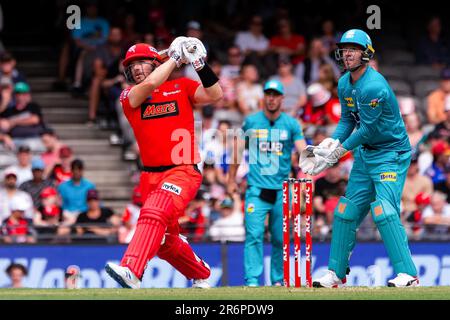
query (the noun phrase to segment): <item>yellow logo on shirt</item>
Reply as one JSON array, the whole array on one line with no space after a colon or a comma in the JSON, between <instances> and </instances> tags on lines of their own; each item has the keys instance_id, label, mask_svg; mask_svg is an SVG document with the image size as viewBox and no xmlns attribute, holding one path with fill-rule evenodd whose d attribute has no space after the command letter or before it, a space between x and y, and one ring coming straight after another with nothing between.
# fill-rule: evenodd
<instances>
[{"instance_id":1,"label":"yellow logo on shirt","mask_svg":"<svg viewBox=\"0 0 450 320\"><path fill-rule=\"evenodd\" d=\"M268 133L269 133L268 129L255 129L253 133L253 137L258 138L268 138Z\"/></svg>"},{"instance_id":2,"label":"yellow logo on shirt","mask_svg":"<svg viewBox=\"0 0 450 320\"><path fill-rule=\"evenodd\" d=\"M348 108L349 107L354 107L354 102L352 97L345 97L347 98L343 98L346 100Z\"/></svg>"},{"instance_id":3,"label":"yellow logo on shirt","mask_svg":"<svg viewBox=\"0 0 450 320\"><path fill-rule=\"evenodd\" d=\"M379 99L374 99L370 101L369 106L372 108L374 108L378 106L379 104Z\"/></svg>"},{"instance_id":4,"label":"yellow logo on shirt","mask_svg":"<svg viewBox=\"0 0 450 320\"><path fill-rule=\"evenodd\" d=\"M380 181L384 181L395 182L397 181L397 173L393 172L385 172L380 174Z\"/></svg>"}]
</instances>

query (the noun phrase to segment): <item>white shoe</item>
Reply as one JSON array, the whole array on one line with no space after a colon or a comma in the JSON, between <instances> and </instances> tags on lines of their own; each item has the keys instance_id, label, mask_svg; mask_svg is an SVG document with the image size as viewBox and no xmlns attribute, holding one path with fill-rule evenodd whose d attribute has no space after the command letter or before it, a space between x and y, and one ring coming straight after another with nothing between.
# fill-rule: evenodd
<instances>
[{"instance_id":1,"label":"white shoe","mask_svg":"<svg viewBox=\"0 0 450 320\"><path fill-rule=\"evenodd\" d=\"M325 275L320 278L313 281L313 287L318 288L324 287L327 288L340 288L344 286L346 282L346 278L342 279L339 279L334 271L330 270L328 270L328 271Z\"/></svg>"},{"instance_id":2,"label":"white shoe","mask_svg":"<svg viewBox=\"0 0 450 320\"><path fill-rule=\"evenodd\" d=\"M414 287L419 286L419 281L418 277L414 277L404 273L399 273L396 278L392 279L388 281L388 287Z\"/></svg>"},{"instance_id":3,"label":"white shoe","mask_svg":"<svg viewBox=\"0 0 450 320\"><path fill-rule=\"evenodd\" d=\"M193 281L192 288L208 289L211 288L210 284L209 284L207 279L194 279Z\"/></svg>"},{"instance_id":4,"label":"white shoe","mask_svg":"<svg viewBox=\"0 0 450 320\"><path fill-rule=\"evenodd\" d=\"M107 263L105 267L106 272L116 281L124 288L139 289L141 285L141 282L128 267L124 267L117 265L113 263Z\"/></svg>"}]
</instances>

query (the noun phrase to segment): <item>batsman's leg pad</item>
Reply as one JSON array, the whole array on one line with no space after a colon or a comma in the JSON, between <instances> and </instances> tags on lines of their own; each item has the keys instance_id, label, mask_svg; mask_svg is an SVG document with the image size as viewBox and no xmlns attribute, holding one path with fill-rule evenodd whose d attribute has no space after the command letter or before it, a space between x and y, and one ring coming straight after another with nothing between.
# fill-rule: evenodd
<instances>
[{"instance_id":1,"label":"batsman's leg pad","mask_svg":"<svg viewBox=\"0 0 450 320\"><path fill-rule=\"evenodd\" d=\"M371 211L373 219L380 233L394 269L396 274L405 273L411 276L417 276L417 271L412 259L408 244L408 238L397 211L387 200L377 200L371 204Z\"/></svg>"},{"instance_id":2,"label":"batsman's leg pad","mask_svg":"<svg viewBox=\"0 0 450 320\"><path fill-rule=\"evenodd\" d=\"M174 208L172 197L167 191L159 190L154 190L148 197L141 211L137 224L135 233L129 245L121 262L121 266L127 266L137 277L141 279L146 266L149 259L154 257L160 247L167 227L167 223L173 214Z\"/></svg>"},{"instance_id":3,"label":"batsman's leg pad","mask_svg":"<svg viewBox=\"0 0 450 320\"><path fill-rule=\"evenodd\" d=\"M185 237L181 235L166 234L164 243L160 248L157 254L159 258L166 260L168 262L188 279L207 279L210 275L210 266L195 254Z\"/></svg>"},{"instance_id":4,"label":"batsman's leg pad","mask_svg":"<svg viewBox=\"0 0 450 320\"><path fill-rule=\"evenodd\" d=\"M328 268L334 271L341 280L345 277L350 253L354 245L356 235L357 221L360 214L360 209L350 200L344 197L341 197L334 211L334 217L332 233L332 237L329 263Z\"/></svg>"}]
</instances>

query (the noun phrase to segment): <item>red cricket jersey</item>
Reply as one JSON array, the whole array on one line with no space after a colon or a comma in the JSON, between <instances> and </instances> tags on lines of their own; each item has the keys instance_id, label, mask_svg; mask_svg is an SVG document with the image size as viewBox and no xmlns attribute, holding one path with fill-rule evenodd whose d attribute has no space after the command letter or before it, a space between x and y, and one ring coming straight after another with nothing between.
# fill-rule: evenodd
<instances>
[{"instance_id":1,"label":"red cricket jersey","mask_svg":"<svg viewBox=\"0 0 450 320\"><path fill-rule=\"evenodd\" d=\"M120 97L124 113L133 129L139 148L143 165L149 167L154 167L187 164L195 164L201 161L196 140L194 128L194 116L193 111L194 95L200 83L186 78L180 78L171 81L167 81L157 88L153 92L139 107L133 108L130 106L128 94L132 87L125 89L122 93Z\"/></svg>"}]
</instances>

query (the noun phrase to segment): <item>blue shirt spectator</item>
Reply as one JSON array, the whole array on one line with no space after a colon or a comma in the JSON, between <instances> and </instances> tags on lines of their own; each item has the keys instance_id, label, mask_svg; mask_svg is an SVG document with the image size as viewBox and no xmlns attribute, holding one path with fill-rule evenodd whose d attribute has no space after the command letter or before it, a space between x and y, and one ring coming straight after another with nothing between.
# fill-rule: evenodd
<instances>
[{"instance_id":1,"label":"blue shirt spectator","mask_svg":"<svg viewBox=\"0 0 450 320\"><path fill-rule=\"evenodd\" d=\"M65 212L76 215L82 212L87 211L88 208L87 203L87 194L90 189L95 189L95 185L90 181L84 178L83 177L83 171L84 165L82 161L78 159L76 159L71 162L72 178L65 182L61 183L58 187L58 192L60 193L62 200L62 207Z\"/></svg>"},{"instance_id":2,"label":"blue shirt spectator","mask_svg":"<svg viewBox=\"0 0 450 320\"><path fill-rule=\"evenodd\" d=\"M96 6L92 4L89 4L86 9L87 15L81 19L80 24L80 29L74 29L72 32L72 37L76 42L78 46L83 47L91 47L89 48L97 47L106 43L108 37L109 31L109 24L107 20L96 15L98 10Z\"/></svg>"}]
</instances>

